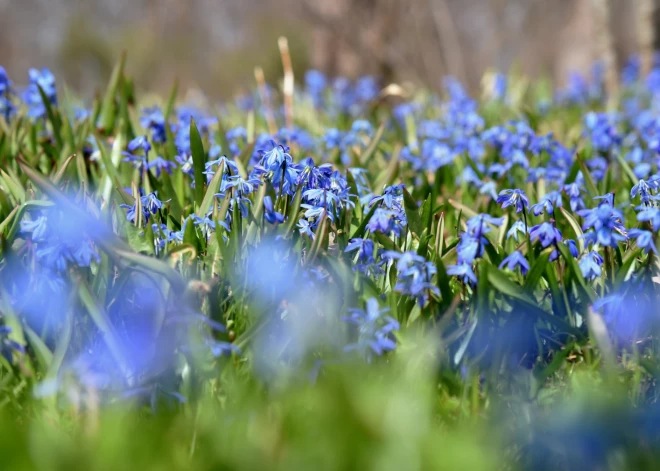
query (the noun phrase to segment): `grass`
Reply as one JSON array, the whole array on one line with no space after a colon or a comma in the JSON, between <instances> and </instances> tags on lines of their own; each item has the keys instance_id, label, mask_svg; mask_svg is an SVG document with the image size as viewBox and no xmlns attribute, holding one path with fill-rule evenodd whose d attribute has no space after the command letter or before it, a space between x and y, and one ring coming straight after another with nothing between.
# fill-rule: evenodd
<instances>
[{"instance_id":1,"label":"grass","mask_svg":"<svg viewBox=\"0 0 660 471\"><path fill-rule=\"evenodd\" d=\"M627 80L616 113L604 111L608 101L596 80L588 89L575 82L553 96L547 83L492 76L482 97L475 101L451 80L441 94L379 87L369 78L329 85L312 74L292 97L264 84L236 102L185 107L176 88L160 101L141 102L120 59L103 94L83 113L44 71L33 75L25 94L4 81L0 125L0 454L4 469L656 469L658 461L657 378L660 371L655 304L657 293L656 216L657 161L654 87L639 79Z\"/></svg>"}]
</instances>

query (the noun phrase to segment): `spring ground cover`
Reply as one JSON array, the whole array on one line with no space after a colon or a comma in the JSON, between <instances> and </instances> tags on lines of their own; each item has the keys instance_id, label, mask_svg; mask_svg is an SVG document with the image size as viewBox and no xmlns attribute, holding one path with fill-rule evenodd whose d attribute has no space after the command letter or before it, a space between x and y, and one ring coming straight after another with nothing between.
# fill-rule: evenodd
<instances>
[{"instance_id":1,"label":"spring ground cover","mask_svg":"<svg viewBox=\"0 0 660 471\"><path fill-rule=\"evenodd\" d=\"M620 94L607 96L598 66L591 77L573 76L563 88L515 75L487 74L480 95L472 98L456 80L446 79L440 92L383 84L373 77L332 79L312 70L297 85L257 82L253 91L230 102L187 101L175 86L166 98L136 92L121 60L94 102L83 103L47 70L32 69L22 85L0 67L0 455L4 469L656 469L659 461L657 255L660 130L660 68L641 78L635 58L622 70Z\"/></svg>"}]
</instances>

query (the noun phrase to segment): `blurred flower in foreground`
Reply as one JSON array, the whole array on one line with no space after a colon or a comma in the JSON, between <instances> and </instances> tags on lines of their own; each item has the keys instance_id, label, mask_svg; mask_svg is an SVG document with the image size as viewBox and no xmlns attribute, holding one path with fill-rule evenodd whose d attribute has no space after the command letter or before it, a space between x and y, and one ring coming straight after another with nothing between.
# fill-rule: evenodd
<instances>
[{"instance_id":1,"label":"blurred flower in foreground","mask_svg":"<svg viewBox=\"0 0 660 471\"><path fill-rule=\"evenodd\" d=\"M365 310L359 309L350 309L350 315L343 318L345 321L356 326L356 332L357 338L355 342L347 345L344 349L346 351L357 351L364 355L370 360L372 354L381 355L396 348L396 344L391 333L400 329L400 324L393 318L384 314L390 309L380 309L376 298L371 298L367 301Z\"/></svg>"}]
</instances>

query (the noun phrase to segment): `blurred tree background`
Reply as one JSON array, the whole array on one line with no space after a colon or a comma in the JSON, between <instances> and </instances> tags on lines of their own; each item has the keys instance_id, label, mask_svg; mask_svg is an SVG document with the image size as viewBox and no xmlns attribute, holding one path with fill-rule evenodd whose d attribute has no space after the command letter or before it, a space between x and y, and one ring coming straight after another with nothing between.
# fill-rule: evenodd
<instances>
[{"instance_id":1,"label":"blurred tree background","mask_svg":"<svg viewBox=\"0 0 660 471\"><path fill-rule=\"evenodd\" d=\"M375 74L384 80L411 81L438 87L443 75L454 75L475 89L487 67L506 72L512 67L532 76L547 75L562 83L570 71L587 72L595 59L604 57L604 47L617 67L642 44L653 50L652 28L656 15L655 0L233 0L0 0L0 62L17 82L26 82L28 67L50 67L67 85L88 97L99 83L103 83L121 50L128 50L130 74L135 77L139 87L157 91L168 90L176 76L185 88L200 88L212 98L223 98L252 86L253 68L262 66L268 81L282 76L276 37L287 35L298 79L306 68L315 67L331 75Z\"/></svg>"}]
</instances>

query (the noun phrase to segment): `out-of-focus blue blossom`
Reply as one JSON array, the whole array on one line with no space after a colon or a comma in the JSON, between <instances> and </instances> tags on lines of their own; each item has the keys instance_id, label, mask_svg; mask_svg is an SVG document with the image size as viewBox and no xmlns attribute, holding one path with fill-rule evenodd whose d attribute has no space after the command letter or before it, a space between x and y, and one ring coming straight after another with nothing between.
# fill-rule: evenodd
<instances>
[{"instance_id":1,"label":"out-of-focus blue blossom","mask_svg":"<svg viewBox=\"0 0 660 471\"><path fill-rule=\"evenodd\" d=\"M514 251L503 260L499 267L501 269L506 266L509 270L514 271L518 266L520 269L522 274L526 275L530 267L526 259L518 250Z\"/></svg>"},{"instance_id":2,"label":"out-of-focus blue blossom","mask_svg":"<svg viewBox=\"0 0 660 471\"><path fill-rule=\"evenodd\" d=\"M518 220L513 223L511 227L507 232L507 238L513 237L516 242L519 242L518 238L519 234L525 235L527 230L525 225L522 220Z\"/></svg>"},{"instance_id":3,"label":"out-of-focus blue blossom","mask_svg":"<svg viewBox=\"0 0 660 471\"><path fill-rule=\"evenodd\" d=\"M394 251L388 251L382 256L389 260L396 260L396 266L398 273L397 283L394 288L397 291L414 298L420 306L424 306L428 300L429 294L433 293L439 296L439 291L436 285L431 282L431 278L436 272L436 267L432 262L428 262L425 258L411 251L402 253Z\"/></svg>"},{"instance_id":4,"label":"out-of-focus blue blossom","mask_svg":"<svg viewBox=\"0 0 660 471\"><path fill-rule=\"evenodd\" d=\"M480 188L479 191L480 195L481 194L489 195L493 200L497 200L496 183L493 181L489 181L484 183L483 184Z\"/></svg>"},{"instance_id":5,"label":"out-of-focus blue blossom","mask_svg":"<svg viewBox=\"0 0 660 471\"><path fill-rule=\"evenodd\" d=\"M507 78L504 74L496 73L494 78L491 93L492 99L499 100L503 101L506 97L507 87Z\"/></svg>"},{"instance_id":6,"label":"out-of-focus blue blossom","mask_svg":"<svg viewBox=\"0 0 660 471\"><path fill-rule=\"evenodd\" d=\"M516 212L518 213L524 210L529 207L529 202L523 190L517 189L507 189L501 191L497 199L497 203L500 204L503 209L511 206L515 206Z\"/></svg>"},{"instance_id":7,"label":"out-of-focus blue blossom","mask_svg":"<svg viewBox=\"0 0 660 471\"><path fill-rule=\"evenodd\" d=\"M315 239L315 234L313 230L312 231L313 227L307 220L303 219L300 219L297 224L300 234L306 235L312 239Z\"/></svg>"},{"instance_id":8,"label":"out-of-focus blue blossom","mask_svg":"<svg viewBox=\"0 0 660 471\"><path fill-rule=\"evenodd\" d=\"M396 348L396 343L391 334L394 331L399 330L400 326L398 322L392 317L385 315L388 309L380 309L376 298L371 298L367 301L365 310L357 309L349 309L350 315L343 319L357 327L357 338L356 342L349 344L345 347L345 351L357 351L365 355L370 358L372 354L381 355Z\"/></svg>"},{"instance_id":9,"label":"out-of-focus blue blossom","mask_svg":"<svg viewBox=\"0 0 660 471\"><path fill-rule=\"evenodd\" d=\"M46 118L46 106L42 99L39 88L41 88L46 98L50 104L55 105L58 103L55 77L48 69L44 68L42 70L34 69L29 69L29 85L21 97L28 107L28 115L32 118Z\"/></svg>"},{"instance_id":10,"label":"out-of-focus blue blossom","mask_svg":"<svg viewBox=\"0 0 660 471\"><path fill-rule=\"evenodd\" d=\"M585 219L582 226L583 230L594 229L584 234L584 239L592 243L598 243L603 246L615 247L618 242L626 239L626 228L622 225L623 216L621 211L611 206L610 200L605 200L599 204L597 208L581 210L577 213Z\"/></svg>"},{"instance_id":11,"label":"out-of-focus blue blossom","mask_svg":"<svg viewBox=\"0 0 660 471\"><path fill-rule=\"evenodd\" d=\"M171 174L173 169L177 167L176 162L169 161L164 159L160 156L158 156L147 164L147 169L155 169L155 173L156 177L160 177L162 171Z\"/></svg>"},{"instance_id":12,"label":"out-of-focus blue blossom","mask_svg":"<svg viewBox=\"0 0 660 471\"><path fill-rule=\"evenodd\" d=\"M378 83L375 77L371 76L366 76L358 79L355 86L355 91L356 99L361 103L366 103L371 101L378 97L379 91Z\"/></svg>"},{"instance_id":13,"label":"out-of-focus blue blossom","mask_svg":"<svg viewBox=\"0 0 660 471\"><path fill-rule=\"evenodd\" d=\"M356 252L357 254L356 262L353 269L368 275L379 275L384 273L381 267L382 263L376 260L377 255L376 252L374 242L369 239L357 238L355 239L351 239L344 252Z\"/></svg>"},{"instance_id":14,"label":"out-of-focus blue blossom","mask_svg":"<svg viewBox=\"0 0 660 471\"><path fill-rule=\"evenodd\" d=\"M12 99L14 92L12 88L12 82L9 78L4 67L0 66L0 113L8 123L16 110L15 106Z\"/></svg>"},{"instance_id":15,"label":"out-of-focus blue blossom","mask_svg":"<svg viewBox=\"0 0 660 471\"><path fill-rule=\"evenodd\" d=\"M562 202L561 195L558 191L554 191L545 195L545 196L541 202L533 205L530 207L530 211L536 216L538 216L542 213L546 212L547 214L552 215L555 207L562 207Z\"/></svg>"},{"instance_id":16,"label":"out-of-focus blue blossom","mask_svg":"<svg viewBox=\"0 0 660 471\"><path fill-rule=\"evenodd\" d=\"M263 200L264 208L264 219L271 224L275 224L275 225L283 223L285 219L284 215L274 210L272 199L270 196L266 195Z\"/></svg>"},{"instance_id":17,"label":"out-of-focus blue blossom","mask_svg":"<svg viewBox=\"0 0 660 471\"><path fill-rule=\"evenodd\" d=\"M637 220L641 222L649 222L651 225L654 231L660 230L660 209L656 207L639 207L640 210L637 214Z\"/></svg>"},{"instance_id":18,"label":"out-of-focus blue blossom","mask_svg":"<svg viewBox=\"0 0 660 471\"><path fill-rule=\"evenodd\" d=\"M539 240L543 248L560 243L562 240L562 234L551 222L544 222L543 223L535 226L530 229L530 237L532 241Z\"/></svg>"},{"instance_id":19,"label":"out-of-focus blue blossom","mask_svg":"<svg viewBox=\"0 0 660 471\"><path fill-rule=\"evenodd\" d=\"M569 249L570 254L574 257L577 258L579 254L579 251L577 245L575 241L571 239L569 239L565 241L565 242Z\"/></svg>"},{"instance_id":20,"label":"out-of-focus blue blossom","mask_svg":"<svg viewBox=\"0 0 660 471\"><path fill-rule=\"evenodd\" d=\"M602 265L604 261L601 255L596 252L592 251L581 258L579 262L579 266L585 279L592 280L595 278L600 277L602 272Z\"/></svg>"},{"instance_id":21,"label":"out-of-focus blue blossom","mask_svg":"<svg viewBox=\"0 0 660 471\"><path fill-rule=\"evenodd\" d=\"M463 283L468 284L476 285L477 279L471 265L464 262L462 262L457 264L448 266L447 269L447 274L451 275L456 276L462 279Z\"/></svg>"},{"instance_id":22,"label":"out-of-focus blue blossom","mask_svg":"<svg viewBox=\"0 0 660 471\"><path fill-rule=\"evenodd\" d=\"M129 142L126 152L122 152L124 162L132 162L136 168L148 168L148 154L151 149L151 145L145 136L138 136ZM138 155L139 150L143 152L143 155Z\"/></svg>"},{"instance_id":23,"label":"out-of-focus blue blossom","mask_svg":"<svg viewBox=\"0 0 660 471\"><path fill-rule=\"evenodd\" d=\"M323 105L323 94L327 86L327 80L324 74L317 70L308 70L305 75L305 84L306 90L312 99L314 106L318 108Z\"/></svg>"},{"instance_id":24,"label":"out-of-focus blue blossom","mask_svg":"<svg viewBox=\"0 0 660 471\"><path fill-rule=\"evenodd\" d=\"M646 206L649 206L651 198L651 187L647 182L642 179L640 179L638 183L633 186L630 193L631 198L635 198L639 194L642 204Z\"/></svg>"},{"instance_id":25,"label":"out-of-focus blue blossom","mask_svg":"<svg viewBox=\"0 0 660 471\"><path fill-rule=\"evenodd\" d=\"M616 120L614 116L606 113L589 112L585 115L584 122L584 133L591 141L594 148L601 151L608 151L619 145L621 141L621 137L616 128Z\"/></svg>"},{"instance_id":26,"label":"out-of-focus blue blossom","mask_svg":"<svg viewBox=\"0 0 660 471\"><path fill-rule=\"evenodd\" d=\"M476 276L473 271L471 266L475 259L482 257L486 246L489 242L485 235L491 230L490 225L499 226L503 223L503 218L495 218L486 214L480 214L469 219L466 224L468 230L461 235L459 243L457 246L457 264L447 267L447 273L461 277L464 282L476 283Z\"/></svg>"},{"instance_id":27,"label":"out-of-focus blue blossom","mask_svg":"<svg viewBox=\"0 0 660 471\"><path fill-rule=\"evenodd\" d=\"M585 192L584 187L583 176L581 171L579 171L574 182L563 186L563 189L569 198L570 207L572 211L575 211L586 208L584 201L581 194Z\"/></svg>"},{"instance_id":28,"label":"out-of-focus blue blossom","mask_svg":"<svg viewBox=\"0 0 660 471\"><path fill-rule=\"evenodd\" d=\"M151 137L154 143L163 143L167 141L166 132L166 125L165 119L159 107L145 108L142 113L143 113L140 119L140 123L143 128L151 131Z\"/></svg>"},{"instance_id":29,"label":"out-of-focus blue blossom","mask_svg":"<svg viewBox=\"0 0 660 471\"><path fill-rule=\"evenodd\" d=\"M638 247L644 249L644 253L648 253L651 251L656 254L658 253L656 247L653 237L653 234L649 231L637 229L631 229L628 233L629 238L635 238Z\"/></svg>"},{"instance_id":30,"label":"out-of-focus blue blossom","mask_svg":"<svg viewBox=\"0 0 660 471\"><path fill-rule=\"evenodd\" d=\"M11 334L12 330L10 327L4 325L0 325L0 355L4 357L8 362L12 362L14 354L18 354L21 355L25 353L25 349L23 345L11 339L9 335Z\"/></svg>"},{"instance_id":31,"label":"out-of-focus blue blossom","mask_svg":"<svg viewBox=\"0 0 660 471\"><path fill-rule=\"evenodd\" d=\"M634 84L639 80L641 69L641 59L639 55L633 55L626 61L623 67L621 76L622 82L625 86L630 86Z\"/></svg>"},{"instance_id":32,"label":"out-of-focus blue blossom","mask_svg":"<svg viewBox=\"0 0 660 471\"><path fill-rule=\"evenodd\" d=\"M37 260L50 270L60 273L64 272L69 263L74 263L82 267L89 267L93 259L98 263L100 259L95 247L94 240L104 237L104 230L99 222L94 220L90 217L84 219L76 214L68 214L61 208L55 206L42 210L40 215L33 214L34 219L30 220L25 219L21 221L21 233L37 244L36 254Z\"/></svg>"}]
</instances>

